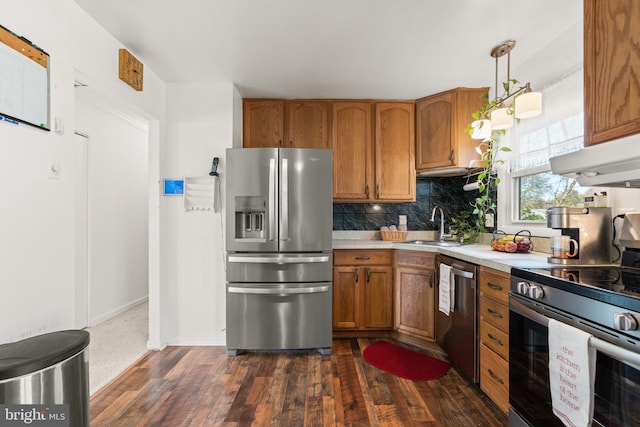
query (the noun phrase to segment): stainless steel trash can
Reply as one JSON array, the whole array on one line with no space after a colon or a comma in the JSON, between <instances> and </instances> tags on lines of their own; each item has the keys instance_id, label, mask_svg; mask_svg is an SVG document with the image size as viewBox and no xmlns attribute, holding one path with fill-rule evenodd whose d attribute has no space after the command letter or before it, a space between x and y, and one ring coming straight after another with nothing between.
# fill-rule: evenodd
<instances>
[{"instance_id":1,"label":"stainless steel trash can","mask_svg":"<svg viewBox=\"0 0 640 427\"><path fill-rule=\"evenodd\" d=\"M68 405L68 426L73 427L89 427L89 405L88 346L90 339L88 332L81 330L68 330L45 334L9 344L0 345L0 404L8 408L8 415L12 405Z\"/></svg>"}]
</instances>

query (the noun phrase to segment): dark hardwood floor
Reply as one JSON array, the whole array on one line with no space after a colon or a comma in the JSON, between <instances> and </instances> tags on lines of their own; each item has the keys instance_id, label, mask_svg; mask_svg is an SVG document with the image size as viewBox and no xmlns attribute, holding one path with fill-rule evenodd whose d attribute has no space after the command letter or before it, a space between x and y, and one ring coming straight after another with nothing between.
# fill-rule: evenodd
<instances>
[{"instance_id":1,"label":"dark hardwood floor","mask_svg":"<svg viewBox=\"0 0 640 427\"><path fill-rule=\"evenodd\" d=\"M261 426L506 426L506 418L489 400L451 368L441 379L430 381L412 381L399 378L371 366L362 358L362 350L374 340L368 339L334 339L331 357L315 353L251 353L227 358L225 347L168 347L161 351L148 353L116 379L92 396L90 400L91 426Z\"/></svg>"}]
</instances>

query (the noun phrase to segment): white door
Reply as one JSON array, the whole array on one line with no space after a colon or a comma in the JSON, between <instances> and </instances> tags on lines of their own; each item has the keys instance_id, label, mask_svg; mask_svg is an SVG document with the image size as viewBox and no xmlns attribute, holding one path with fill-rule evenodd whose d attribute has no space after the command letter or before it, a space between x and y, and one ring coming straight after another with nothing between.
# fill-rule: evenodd
<instances>
[{"instance_id":1,"label":"white door","mask_svg":"<svg viewBox=\"0 0 640 427\"><path fill-rule=\"evenodd\" d=\"M83 328L89 326L89 266L88 239L89 239L88 226L88 137L75 132L74 139L76 189L75 196L76 201L75 206L75 246L76 250L75 255L75 322L77 328Z\"/></svg>"}]
</instances>

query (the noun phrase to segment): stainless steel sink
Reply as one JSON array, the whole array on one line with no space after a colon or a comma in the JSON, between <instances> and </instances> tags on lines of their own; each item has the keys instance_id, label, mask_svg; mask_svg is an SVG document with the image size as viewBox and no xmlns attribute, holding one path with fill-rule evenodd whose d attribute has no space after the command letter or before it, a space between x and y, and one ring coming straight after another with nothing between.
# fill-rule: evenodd
<instances>
[{"instance_id":1,"label":"stainless steel sink","mask_svg":"<svg viewBox=\"0 0 640 427\"><path fill-rule=\"evenodd\" d=\"M462 244L458 242L452 241L445 241L425 240L416 240L412 241L408 241L404 243L419 245L435 246L446 247L454 247L461 246Z\"/></svg>"}]
</instances>

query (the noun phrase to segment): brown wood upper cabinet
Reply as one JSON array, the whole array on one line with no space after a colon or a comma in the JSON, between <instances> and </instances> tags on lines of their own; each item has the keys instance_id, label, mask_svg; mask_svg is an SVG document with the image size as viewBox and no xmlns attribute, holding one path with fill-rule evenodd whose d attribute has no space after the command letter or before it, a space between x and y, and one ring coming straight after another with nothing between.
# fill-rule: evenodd
<instances>
[{"instance_id":1,"label":"brown wood upper cabinet","mask_svg":"<svg viewBox=\"0 0 640 427\"><path fill-rule=\"evenodd\" d=\"M265 148L282 147L284 139L284 101L278 100L255 100L245 99L243 102L243 146L247 148Z\"/></svg>"},{"instance_id":2,"label":"brown wood upper cabinet","mask_svg":"<svg viewBox=\"0 0 640 427\"><path fill-rule=\"evenodd\" d=\"M454 170L460 168L468 168L471 160L479 159L475 149L478 144L465 131L468 124L473 120L471 114L481 108L484 101L482 95L488 93L488 88L458 88L420 99L416 103L416 172L440 171L444 174L461 174L466 172L462 169Z\"/></svg>"},{"instance_id":3,"label":"brown wood upper cabinet","mask_svg":"<svg viewBox=\"0 0 640 427\"><path fill-rule=\"evenodd\" d=\"M286 101L282 100L267 100L245 99L243 103L243 126L244 130L243 143L244 148L267 147L304 148L329 148L329 104L325 101L301 100Z\"/></svg>"},{"instance_id":4,"label":"brown wood upper cabinet","mask_svg":"<svg viewBox=\"0 0 640 427\"><path fill-rule=\"evenodd\" d=\"M333 101L332 106L331 145L334 151L334 200L344 202L410 202L416 200L415 155L414 147L415 143L414 129L415 123L414 102L398 101L381 102L364 101Z\"/></svg>"},{"instance_id":5,"label":"brown wood upper cabinet","mask_svg":"<svg viewBox=\"0 0 640 427\"><path fill-rule=\"evenodd\" d=\"M375 113L375 195L375 201L416 201L415 147L415 117L414 110L416 105L412 102L385 102L376 104Z\"/></svg>"},{"instance_id":6,"label":"brown wood upper cabinet","mask_svg":"<svg viewBox=\"0 0 640 427\"><path fill-rule=\"evenodd\" d=\"M637 26L640 21L640 2L636 0L611 0L607 1L584 0L584 83L585 147L640 132L640 88L637 84L640 80L640 51L638 47L638 31Z\"/></svg>"},{"instance_id":7,"label":"brown wood upper cabinet","mask_svg":"<svg viewBox=\"0 0 640 427\"><path fill-rule=\"evenodd\" d=\"M331 143L334 155L333 162L333 200L368 201L372 195L373 181L373 161L374 157L373 150L372 127L372 106L371 102L333 102L332 109Z\"/></svg>"}]
</instances>

